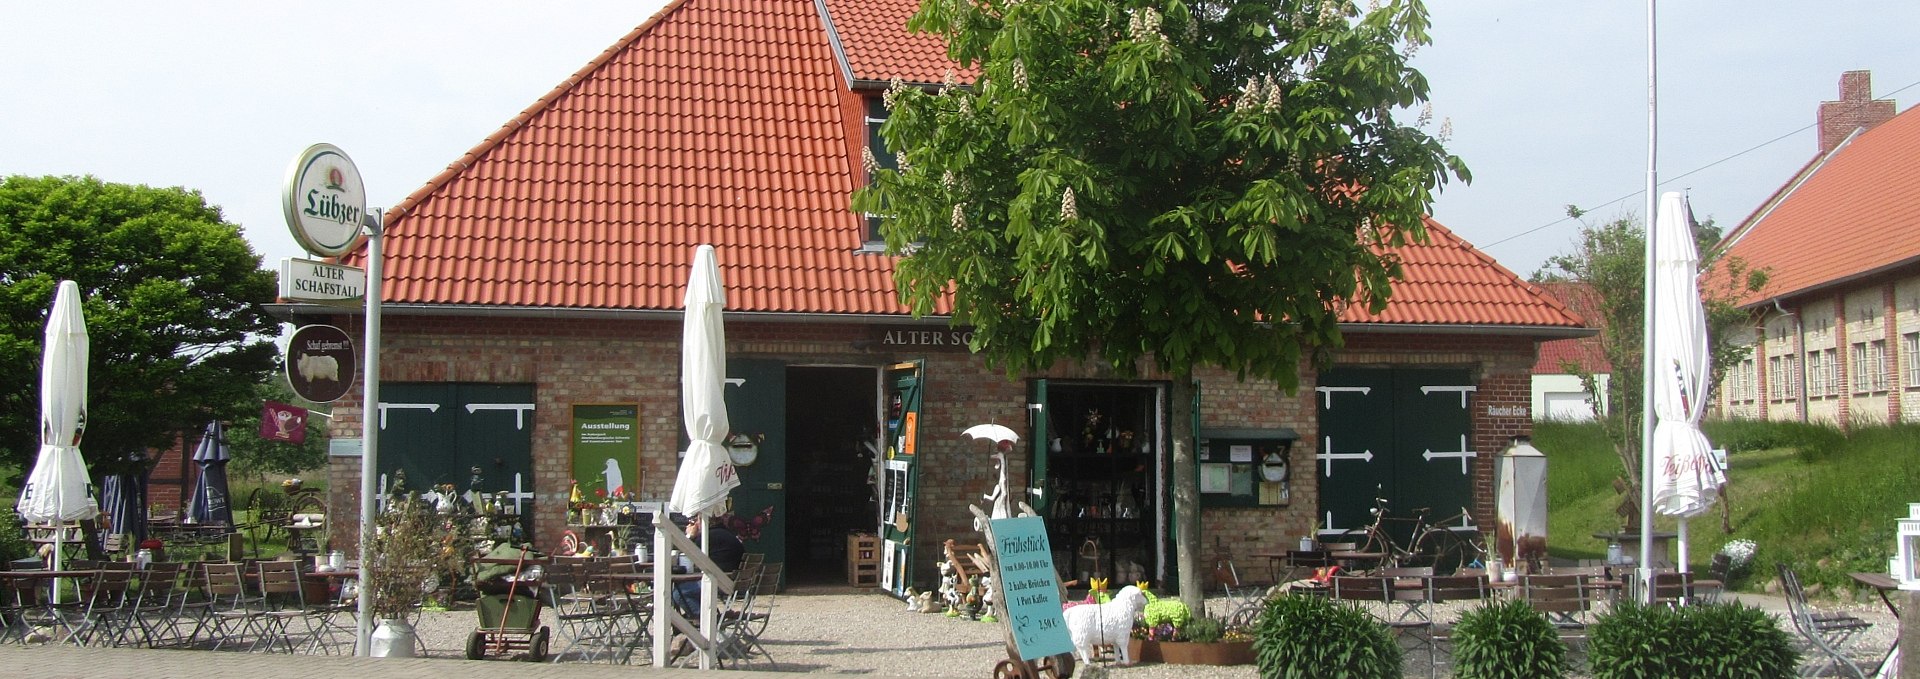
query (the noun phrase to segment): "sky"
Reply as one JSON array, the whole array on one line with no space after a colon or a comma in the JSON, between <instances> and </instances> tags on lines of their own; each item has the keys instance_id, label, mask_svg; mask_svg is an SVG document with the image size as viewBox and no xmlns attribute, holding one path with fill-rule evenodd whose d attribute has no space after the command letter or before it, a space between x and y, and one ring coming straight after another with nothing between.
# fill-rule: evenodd
<instances>
[{"instance_id":1,"label":"sky","mask_svg":"<svg viewBox=\"0 0 1920 679\"><path fill-rule=\"evenodd\" d=\"M291 3L228 0L179 3L118 1L10 4L0 19L0 175L93 175L105 181L196 189L242 229L268 268L302 254L286 227L280 198L290 162L308 145L326 141L348 152L366 181L369 207L393 206L657 11L664 0L519 2L430 0ZM1421 48L1413 61L1429 80L1435 117L1452 121L1449 148L1468 164L1474 181L1447 185L1432 208L1436 219L1519 275L1530 275L1550 256L1570 252L1581 224L1565 217L1568 203L1590 211L1589 222L1644 212L1648 146L1647 21L1645 2L1546 2L1514 0L1430 0L1433 44ZM1920 55L1911 28L1920 24L1920 3L1888 0L1669 2L1658 7L1658 172L1663 190L1687 190L1697 215L1731 229L1815 154L1817 105L1835 98L1843 70L1872 70L1875 97L1895 99L1903 111L1920 96Z\"/></svg>"}]
</instances>

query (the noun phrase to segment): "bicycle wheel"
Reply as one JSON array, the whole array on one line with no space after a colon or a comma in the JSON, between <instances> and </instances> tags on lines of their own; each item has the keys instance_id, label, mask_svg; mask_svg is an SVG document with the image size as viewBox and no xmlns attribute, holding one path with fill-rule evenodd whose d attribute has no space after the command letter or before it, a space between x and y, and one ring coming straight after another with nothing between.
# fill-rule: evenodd
<instances>
[{"instance_id":1,"label":"bicycle wheel","mask_svg":"<svg viewBox=\"0 0 1920 679\"><path fill-rule=\"evenodd\" d=\"M1426 533L1415 547L1416 553L1423 555L1423 559L1429 559L1435 574L1453 574L1463 567L1478 562L1479 558L1467 539L1454 530L1436 529Z\"/></svg>"},{"instance_id":2,"label":"bicycle wheel","mask_svg":"<svg viewBox=\"0 0 1920 679\"><path fill-rule=\"evenodd\" d=\"M1358 565L1372 565L1383 568L1397 566L1399 555L1394 544L1383 532L1371 527L1364 527L1349 530L1342 534L1338 542L1353 544L1353 552L1381 555L1375 564L1355 564Z\"/></svg>"}]
</instances>

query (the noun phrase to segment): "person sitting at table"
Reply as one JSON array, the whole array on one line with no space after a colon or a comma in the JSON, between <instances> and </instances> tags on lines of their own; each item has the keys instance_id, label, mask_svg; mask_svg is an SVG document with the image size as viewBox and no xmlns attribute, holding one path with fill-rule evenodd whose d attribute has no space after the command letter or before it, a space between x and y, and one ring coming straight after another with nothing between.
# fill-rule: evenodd
<instances>
[{"instance_id":1,"label":"person sitting at table","mask_svg":"<svg viewBox=\"0 0 1920 679\"><path fill-rule=\"evenodd\" d=\"M732 573L736 571L744 557L744 543L732 532L717 523L708 527L707 555L723 573ZM675 582L672 597L674 605L689 619L697 621L696 611L700 596L701 580ZM695 520L686 524L686 536L697 542L700 538L700 527L703 522Z\"/></svg>"}]
</instances>

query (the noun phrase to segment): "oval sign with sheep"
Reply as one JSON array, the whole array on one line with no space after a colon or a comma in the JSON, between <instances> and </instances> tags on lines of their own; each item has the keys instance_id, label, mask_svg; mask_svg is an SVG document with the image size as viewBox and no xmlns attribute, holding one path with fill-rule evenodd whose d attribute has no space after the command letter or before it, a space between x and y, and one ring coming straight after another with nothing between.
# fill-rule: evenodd
<instances>
[{"instance_id":1,"label":"oval sign with sheep","mask_svg":"<svg viewBox=\"0 0 1920 679\"><path fill-rule=\"evenodd\" d=\"M356 362L355 350L351 338L339 328L328 325L307 325L299 328L292 335L286 354L286 373L293 391L301 398L318 403L332 402L345 395L354 382Z\"/></svg>"}]
</instances>

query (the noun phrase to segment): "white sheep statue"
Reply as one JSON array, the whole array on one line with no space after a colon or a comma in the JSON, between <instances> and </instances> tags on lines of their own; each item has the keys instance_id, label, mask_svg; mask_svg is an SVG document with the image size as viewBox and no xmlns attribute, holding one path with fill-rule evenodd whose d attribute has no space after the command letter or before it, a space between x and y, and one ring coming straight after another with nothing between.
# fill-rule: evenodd
<instances>
[{"instance_id":1,"label":"white sheep statue","mask_svg":"<svg viewBox=\"0 0 1920 679\"><path fill-rule=\"evenodd\" d=\"M1077 605L1066 609L1063 614L1070 637L1082 663L1092 667L1095 645L1114 645L1117 660L1120 665L1130 665L1134 662L1130 655L1128 641L1134 620L1141 614L1147 602L1145 595L1137 586L1130 585L1123 588L1106 603Z\"/></svg>"}]
</instances>

